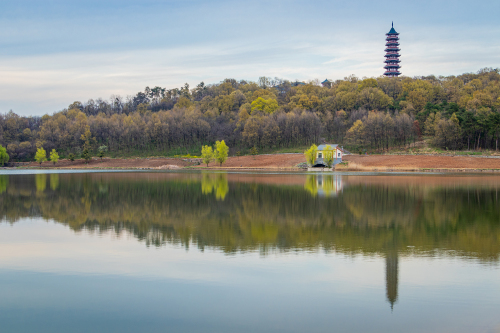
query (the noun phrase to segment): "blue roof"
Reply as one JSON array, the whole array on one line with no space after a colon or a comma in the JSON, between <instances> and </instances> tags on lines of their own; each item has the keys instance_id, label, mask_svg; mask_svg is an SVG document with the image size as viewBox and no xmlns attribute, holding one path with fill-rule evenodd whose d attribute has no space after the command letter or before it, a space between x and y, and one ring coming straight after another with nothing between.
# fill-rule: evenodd
<instances>
[{"instance_id":1,"label":"blue roof","mask_svg":"<svg viewBox=\"0 0 500 333\"><path fill-rule=\"evenodd\" d=\"M393 22L392 25L391 29L388 34L398 34L394 28L393 26Z\"/></svg>"},{"instance_id":2,"label":"blue roof","mask_svg":"<svg viewBox=\"0 0 500 333\"><path fill-rule=\"evenodd\" d=\"M326 146L329 145L331 148L332 146L332 150L336 148L337 148L338 144L337 144L322 144L318 146L317 150L320 151L325 150Z\"/></svg>"},{"instance_id":3,"label":"blue roof","mask_svg":"<svg viewBox=\"0 0 500 333\"><path fill-rule=\"evenodd\" d=\"M326 79L321 83L328 83L331 82L327 79Z\"/></svg>"}]
</instances>

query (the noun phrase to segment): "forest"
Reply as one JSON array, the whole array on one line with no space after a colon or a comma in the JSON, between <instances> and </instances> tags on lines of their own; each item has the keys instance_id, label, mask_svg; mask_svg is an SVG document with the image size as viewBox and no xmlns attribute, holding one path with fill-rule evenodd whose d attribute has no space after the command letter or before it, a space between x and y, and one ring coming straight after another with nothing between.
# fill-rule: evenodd
<instances>
[{"instance_id":1,"label":"forest","mask_svg":"<svg viewBox=\"0 0 500 333\"><path fill-rule=\"evenodd\" d=\"M126 97L112 95L108 100L100 99L73 102L66 108L51 115L22 117L12 111L0 115L0 145L6 148L11 161L33 160L37 148L43 147L47 151L56 150L63 159L71 153L80 157L84 145L90 145L91 153L95 155L99 147L106 145L113 156L166 156L176 154L200 154L202 145L212 145L218 140L224 140L230 148L230 154L245 153L255 146L260 151L270 151L292 147L301 147L326 141L341 144L351 151L382 152L397 147L408 147L413 143L424 140L430 145L445 150L497 150L500 133L500 69L484 68L475 73L467 73L456 76L443 76L359 78L353 75L343 79L321 83L317 80L306 82L292 82L276 78L260 77L258 82L228 79L216 84L206 85L202 82L192 89L187 83L182 88L168 89L156 86Z\"/></svg>"}]
</instances>

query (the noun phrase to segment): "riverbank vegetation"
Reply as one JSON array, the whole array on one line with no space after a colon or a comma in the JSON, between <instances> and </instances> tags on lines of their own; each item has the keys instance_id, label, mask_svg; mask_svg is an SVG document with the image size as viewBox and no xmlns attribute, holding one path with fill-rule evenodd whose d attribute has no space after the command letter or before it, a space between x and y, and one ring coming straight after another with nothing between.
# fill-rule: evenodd
<instances>
[{"instance_id":1,"label":"riverbank vegetation","mask_svg":"<svg viewBox=\"0 0 500 333\"><path fill-rule=\"evenodd\" d=\"M359 78L351 76L322 85L317 81L303 83L263 77L256 82L227 79L217 84L206 85L202 82L192 89L188 85L170 90L160 87L148 88L130 97L113 96L108 100L99 99L73 103L63 110L50 115L26 117L10 112L0 116L0 144L6 148L11 160L32 160L38 148L42 147L48 151L55 149L63 159L71 154L80 158L87 148L87 156L97 154L98 146L108 146L108 156L166 156L190 154L200 155L202 145L211 145L223 139L231 149L228 154L247 153L254 147L262 152L308 146L325 141L338 143L353 151L385 151L399 147L406 147L423 138L430 146L445 150L472 150L497 149L500 132L500 69L485 68L477 72L448 77L436 76L385 78Z\"/></svg>"}]
</instances>

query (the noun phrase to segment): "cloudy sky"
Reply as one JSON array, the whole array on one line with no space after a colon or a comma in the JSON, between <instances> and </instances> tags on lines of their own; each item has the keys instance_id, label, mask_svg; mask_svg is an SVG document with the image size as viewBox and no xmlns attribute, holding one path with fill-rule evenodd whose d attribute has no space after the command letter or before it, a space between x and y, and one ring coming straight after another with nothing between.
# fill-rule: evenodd
<instances>
[{"instance_id":1,"label":"cloudy sky","mask_svg":"<svg viewBox=\"0 0 500 333\"><path fill-rule=\"evenodd\" d=\"M400 35L403 75L453 75L475 71L484 67L500 67L500 0L468 1L459 0L451 1L351 1L295 0L239 1L209 0L141 0L64 0L0 0L0 113L12 111L25 115L40 115L61 110L74 101L85 101L92 98L108 99L112 94L133 95L147 86L180 87L186 82L193 86L201 82L216 83L226 78L256 80L260 76L278 77L292 80L339 79L351 74L375 78L383 73L385 35L393 22Z\"/></svg>"}]
</instances>

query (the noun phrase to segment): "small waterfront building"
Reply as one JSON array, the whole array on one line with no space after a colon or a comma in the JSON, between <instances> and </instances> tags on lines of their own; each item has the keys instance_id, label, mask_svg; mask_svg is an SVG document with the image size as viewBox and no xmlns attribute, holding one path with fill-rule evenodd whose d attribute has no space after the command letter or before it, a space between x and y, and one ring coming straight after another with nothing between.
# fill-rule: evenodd
<instances>
[{"instance_id":1,"label":"small waterfront building","mask_svg":"<svg viewBox=\"0 0 500 333\"><path fill-rule=\"evenodd\" d=\"M313 163L313 167L321 167L323 168L328 166L325 162L325 157L329 154L333 153L333 166L342 162L343 154L343 149L336 144L322 144L318 146L316 154L316 160L314 164Z\"/></svg>"}]
</instances>

